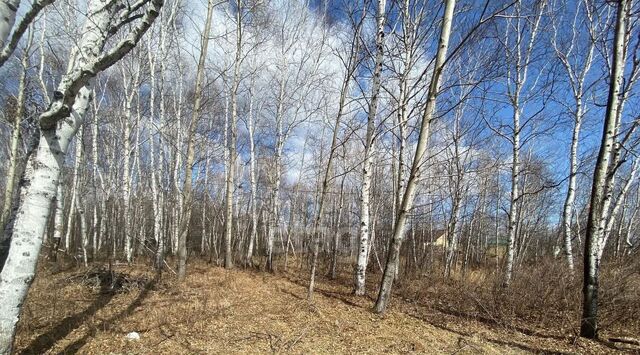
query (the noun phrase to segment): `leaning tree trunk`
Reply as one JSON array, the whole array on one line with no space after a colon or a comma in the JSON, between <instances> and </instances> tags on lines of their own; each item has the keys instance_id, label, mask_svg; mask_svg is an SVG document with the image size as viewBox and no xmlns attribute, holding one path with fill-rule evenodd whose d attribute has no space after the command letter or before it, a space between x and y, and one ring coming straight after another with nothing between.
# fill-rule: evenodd
<instances>
[{"instance_id":1,"label":"leaning tree trunk","mask_svg":"<svg viewBox=\"0 0 640 355\"><path fill-rule=\"evenodd\" d=\"M580 335L586 338L593 339L597 338L598 332L597 316L598 306L599 271L599 261L598 257L600 240L604 232L602 226L601 220L604 214L603 207L603 202L605 198L605 189L614 140L614 133L616 126L616 118L619 105L621 87L624 79L625 55L625 38L627 22L631 6L632 0L619 0L617 7L617 15L614 39L613 56L606 112L604 120L603 131L598 155L594 171L590 203L585 240L583 283L582 293L583 297Z\"/></svg>"},{"instance_id":2,"label":"leaning tree trunk","mask_svg":"<svg viewBox=\"0 0 640 355\"><path fill-rule=\"evenodd\" d=\"M341 88L338 109L334 123L332 134L332 139L326 166L324 170L323 180L321 185L317 211L314 219L312 239L313 241L312 263L310 279L308 291L308 299L312 300L315 283L316 266L319 252L319 231L323 216L324 202L326 195L333 161L338 145L338 136L344 109L345 107L351 78L357 66L357 57L359 49L360 40L359 38L362 21L357 27L354 35L349 58L344 79ZM307 227L306 219L307 215L305 212L305 221L304 226ZM363 10L363 17L367 13ZM299 182L295 189L299 188Z\"/></svg>"},{"instance_id":3,"label":"leaning tree trunk","mask_svg":"<svg viewBox=\"0 0 640 355\"><path fill-rule=\"evenodd\" d=\"M377 313L384 313L390 300L392 287L399 261L400 247L405 236L408 213L412 209L417 187L418 180L425 160L430 134L430 126L435 111L441 74L444 68L450 36L454 10L456 0L446 0L441 33L434 68L429 87L427 101L423 115L416 151L402 202L393 234L381 285L375 307Z\"/></svg>"},{"instance_id":4,"label":"leaning tree trunk","mask_svg":"<svg viewBox=\"0 0 640 355\"><path fill-rule=\"evenodd\" d=\"M7 260L1 274L0 287L0 297L3 301L0 307L0 354L10 353L16 324L19 318L20 307L26 295L35 273L36 264L42 241L42 237L45 230L52 198L56 195L59 175L69 144L81 123L90 99L90 92L86 87L81 90L73 108L73 117L63 121L54 129L41 130L39 146L35 154L30 158L24 178L23 199L16 218L12 236L12 241Z\"/></svg>"},{"instance_id":5,"label":"leaning tree trunk","mask_svg":"<svg viewBox=\"0 0 640 355\"><path fill-rule=\"evenodd\" d=\"M91 79L99 72L111 66L129 52L137 43L156 18L163 3L162 0L151 0L150 4L141 20L124 39L106 53L102 53L111 26L116 25L111 20L119 16L113 12L119 8L112 2L100 0L90 0L87 6L87 19L83 27L82 36L76 49L72 50L67 73L62 77L50 108L40 115L40 136L39 145L28 161L21 189L21 203L12 229L7 229L11 237L11 244L8 257L0 276L0 354L9 354L12 350L13 339L21 308L35 274L36 265L53 199L56 195L61 169L70 142L82 123L91 99Z\"/></svg>"}]
</instances>

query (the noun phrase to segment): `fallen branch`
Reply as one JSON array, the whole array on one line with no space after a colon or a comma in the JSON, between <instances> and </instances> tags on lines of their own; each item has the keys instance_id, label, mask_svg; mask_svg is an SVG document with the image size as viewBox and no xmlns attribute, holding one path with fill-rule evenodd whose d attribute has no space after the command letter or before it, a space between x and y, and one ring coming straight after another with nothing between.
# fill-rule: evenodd
<instances>
[{"instance_id":1,"label":"fallen branch","mask_svg":"<svg viewBox=\"0 0 640 355\"><path fill-rule=\"evenodd\" d=\"M631 338L613 337L608 339L610 340L608 341L613 342L627 344L638 346L640 346L640 340L635 339Z\"/></svg>"}]
</instances>

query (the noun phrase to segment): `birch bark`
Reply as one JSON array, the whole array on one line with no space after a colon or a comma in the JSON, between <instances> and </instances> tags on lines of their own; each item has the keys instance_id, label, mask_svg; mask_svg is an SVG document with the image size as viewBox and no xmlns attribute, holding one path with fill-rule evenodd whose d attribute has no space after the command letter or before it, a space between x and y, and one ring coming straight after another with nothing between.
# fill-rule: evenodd
<instances>
[{"instance_id":1,"label":"birch bark","mask_svg":"<svg viewBox=\"0 0 640 355\"><path fill-rule=\"evenodd\" d=\"M88 4L88 13L78 45L71 53L67 72L62 78L49 109L39 116L40 126L40 140L36 151L31 155L25 172L24 183L21 188L22 203L19 207L14 227L11 233L11 245L6 263L0 275L0 297L3 301L0 305L0 354L7 354L11 352L16 325L19 319L20 310L33 279L52 200L56 194L60 172L70 141L82 123L91 99L91 79L99 72L114 64L133 48L155 19L163 3L159 0L152 0L143 17L125 39L108 51L103 52L116 7L112 1L92 0Z\"/></svg>"},{"instance_id":2,"label":"birch bark","mask_svg":"<svg viewBox=\"0 0 640 355\"><path fill-rule=\"evenodd\" d=\"M252 265L253 252L254 246L257 236L258 213L257 208L257 188L256 165L255 140L254 135L254 114L253 109L254 103L253 90L254 82L252 79L251 88L249 94L249 110L247 120L247 126L249 137L250 163L250 179L251 201L251 223L249 239L249 243L247 251L246 260L245 264L248 266Z\"/></svg>"},{"instance_id":3,"label":"birch bark","mask_svg":"<svg viewBox=\"0 0 640 355\"><path fill-rule=\"evenodd\" d=\"M553 37L551 42L557 57L561 63L568 78L574 102L574 108L572 114L574 123L569 156L569 180L562 213L562 233L565 256L571 273L574 273L574 261L572 249L572 243L573 233L572 222L574 215L578 168L578 149L580 132L586 111L584 100L586 78L593 63L595 47L595 39L600 36L595 30L589 4L583 1L578 4L573 23L569 44L567 48L562 48L556 40L557 34ZM583 12L588 21L588 29L589 33L586 54L582 62L572 62L573 55L576 50L579 30L576 26L578 15ZM579 10L584 6L583 11Z\"/></svg>"},{"instance_id":4,"label":"birch bark","mask_svg":"<svg viewBox=\"0 0 640 355\"><path fill-rule=\"evenodd\" d=\"M598 332L598 322L597 318L598 306L599 271L599 244L603 233L601 220L604 213L603 208L603 203L605 199L605 187L615 138L616 120L618 113L621 90L624 78L624 69L626 60L625 41L626 28L632 1L628 0L620 0L617 4L612 66L609 83L609 91L601 141L594 171L585 240L584 262L583 277L584 278L582 292L583 298L580 336L591 339L597 338Z\"/></svg>"},{"instance_id":5,"label":"birch bark","mask_svg":"<svg viewBox=\"0 0 640 355\"><path fill-rule=\"evenodd\" d=\"M519 201L522 195L520 191L521 179L521 166L520 157L522 133L521 121L524 108L522 101L523 90L527 82L535 41L538 35L543 12L546 2L542 1L532 20L523 18L521 14L522 6L521 0L515 3L515 41L513 50L509 49L509 53L514 52L514 69L507 72L507 95L513 112L510 142L512 146L511 177L511 188L508 217L507 233L508 237L506 264L504 274L504 286L508 287L512 281L516 251L516 240L518 236L519 214ZM528 41L524 35L528 25L530 25Z\"/></svg>"},{"instance_id":6,"label":"birch bark","mask_svg":"<svg viewBox=\"0 0 640 355\"><path fill-rule=\"evenodd\" d=\"M21 125L24 114L25 104L25 98L27 82L27 73L29 65L29 58L30 50L33 40L33 31L30 31L21 61L22 70L20 75L18 87L18 95L16 101L16 110L13 118L12 125L8 166L5 183L5 191L2 211L0 215L0 231L3 231L8 220L12 205L16 178L16 174L17 166L19 161L18 156L18 147L21 136Z\"/></svg>"},{"instance_id":7,"label":"birch bark","mask_svg":"<svg viewBox=\"0 0 640 355\"><path fill-rule=\"evenodd\" d=\"M228 146L227 148L228 152L226 168L225 215L224 245L225 249L224 258L224 266L228 269L233 268L232 242L233 226L233 199L235 187L235 174L237 154L237 110L238 112L237 94L240 78L240 65L242 53L242 37L243 33L242 18L242 0L237 0L236 27L236 42L233 81L231 88L231 111Z\"/></svg>"},{"instance_id":8,"label":"birch bark","mask_svg":"<svg viewBox=\"0 0 640 355\"><path fill-rule=\"evenodd\" d=\"M309 287L308 290L308 299L312 300L315 283L316 266L319 250L320 237L319 234L323 216L324 202L326 197L329 180L334 156L338 147L338 136L349 90L349 85L353 75L357 67L357 58L360 46L360 34L364 17L367 11L363 11L361 20L356 27L354 35L352 39L349 56L347 63L345 75L342 83L338 108L333 128L331 145L327 162L324 172L323 180L321 184L317 211L314 219L312 236L313 244L312 263ZM302 176L302 171L300 177Z\"/></svg>"},{"instance_id":9,"label":"birch bark","mask_svg":"<svg viewBox=\"0 0 640 355\"><path fill-rule=\"evenodd\" d=\"M435 62L429 86L427 101L423 114L416 151L410 172L395 226L379 292L375 307L376 313L384 313L390 300L392 287L399 261L400 247L405 236L408 214L412 208L417 188L417 184L426 159L426 155L430 134L430 128L436 106L441 75L444 68L448 48L455 5L456 0L446 0L441 30Z\"/></svg>"},{"instance_id":10,"label":"birch bark","mask_svg":"<svg viewBox=\"0 0 640 355\"><path fill-rule=\"evenodd\" d=\"M379 0L376 19L376 54L373 74L370 103L368 109L366 138L362 175L361 201L359 242L354 291L355 295L364 295L366 290L365 286L367 263L367 256L369 247L371 216L371 189L373 174L373 166L375 151L376 120L379 95L381 84L381 77L384 54L384 34L386 4L386 0Z\"/></svg>"},{"instance_id":11,"label":"birch bark","mask_svg":"<svg viewBox=\"0 0 640 355\"><path fill-rule=\"evenodd\" d=\"M178 280L184 280L186 273L187 245L186 240L188 235L193 201L193 193L192 189L193 177L193 169L195 162L195 142L196 130L202 110L202 102L205 71L205 64L208 50L209 36L212 20L213 10L214 4L212 0L208 0L207 15L205 25L201 35L201 46L196 77L194 105L191 121L189 124L188 132L187 155L185 171L185 179L182 191L184 197L185 209L180 217L181 225L179 232L178 249Z\"/></svg>"}]
</instances>

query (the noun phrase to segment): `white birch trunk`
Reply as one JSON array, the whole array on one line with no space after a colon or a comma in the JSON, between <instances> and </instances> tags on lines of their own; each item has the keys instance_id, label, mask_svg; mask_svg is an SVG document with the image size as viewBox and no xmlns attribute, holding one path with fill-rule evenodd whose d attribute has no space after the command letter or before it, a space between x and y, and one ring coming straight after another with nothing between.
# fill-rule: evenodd
<instances>
[{"instance_id":1,"label":"white birch trunk","mask_svg":"<svg viewBox=\"0 0 640 355\"><path fill-rule=\"evenodd\" d=\"M7 354L11 353L16 324L19 319L20 310L34 277L38 257L52 201L57 192L61 168L70 142L82 123L91 99L90 81L92 77L86 73L96 74L110 66L125 55L136 44L152 23L162 5L161 0L154 0L138 25L125 40L121 42L105 55L101 56L115 8L113 3L100 0L91 0L88 4L88 14L77 49L72 51L67 74L62 77L54 102L39 118L41 127L39 146L29 160L25 173L25 182L21 190L22 201L16 216L15 225L11 235L11 244L8 257L0 276L0 354Z\"/></svg>"},{"instance_id":2,"label":"white birch trunk","mask_svg":"<svg viewBox=\"0 0 640 355\"><path fill-rule=\"evenodd\" d=\"M512 135L510 141L512 145L511 180L511 188L507 232L508 240L506 262L504 277L504 286L509 286L512 280L516 253L516 240L518 235L519 213L518 204L521 194L519 190L520 180L521 121L521 117L523 110L521 99L522 92L527 81L530 61L536 38L538 34L545 2L540 3L540 8L531 20L521 18L520 12L523 5L518 0L515 5L516 12L515 17L515 33L516 39L514 44L515 68L514 72L509 71L507 85L508 97L513 110L512 125ZM531 27L528 41L524 40L523 33L528 23ZM525 47L520 47L523 42Z\"/></svg>"},{"instance_id":3,"label":"white birch trunk","mask_svg":"<svg viewBox=\"0 0 640 355\"><path fill-rule=\"evenodd\" d=\"M100 200L102 205L104 200L104 196L98 192L98 140L98 115L94 112L94 117L92 124L92 163L93 161L92 174L93 190L96 201L94 201L93 211L92 228L93 232L92 237L92 257L95 262L98 250L98 241L103 230L98 228L98 200ZM106 209L102 208L102 213L104 213Z\"/></svg>"},{"instance_id":4,"label":"white birch trunk","mask_svg":"<svg viewBox=\"0 0 640 355\"><path fill-rule=\"evenodd\" d=\"M157 271L161 272L165 263L164 258L166 234L167 219L162 209L164 198L164 191L157 191L160 184L159 179L163 171L163 164L158 163L159 170L157 171L153 168L156 164L155 159L155 141L149 129L150 140L152 175L152 191L155 195L154 202L154 236L156 239L157 245L155 258ZM166 103L164 82L166 70L166 61L160 60L159 108L158 127L163 127L165 121ZM175 28L175 19L176 11L181 1L175 1L167 22L160 25L160 39L159 41L160 53L166 53L167 49L167 34L169 25ZM153 122L153 115L155 104L155 70L151 70L151 91L150 96L151 122ZM162 130L155 130L158 134L159 148L158 153L163 157L165 148L162 143ZM156 60L153 56L151 49L149 52L150 57L149 60L152 68L155 69Z\"/></svg>"},{"instance_id":5,"label":"white birch trunk","mask_svg":"<svg viewBox=\"0 0 640 355\"><path fill-rule=\"evenodd\" d=\"M56 129L50 130L42 130L38 149L29 161L25 175L25 179L28 183L15 223L8 258L0 276L0 297L3 301L0 307L0 354L10 354L16 324L18 320L20 309L34 276L37 259L40 249L52 198L56 195L59 175L69 143L80 125L90 100L90 91L83 87L80 91L74 107L73 117L60 123Z\"/></svg>"},{"instance_id":6,"label":"white birch trunk","mask_svg":"<svg viewBox=\"0 0 640 355\"><path fill-rule=\"evenodd\" d=\"M193 190L192 186L193 174L193 169L195 162L195 142L196 130L202 109L202 92L203 92L205 64L208 50L209 36L211 25L214 4L212 0L209 0L208 4L206 21L201 38L201 48L196 76L194 106L192 113L191 121L188 127L187 158L186 160L184 184L182 190L186 209L180 217L180 226L178 240L178 280L184 280L186 273L187 247L186 239L188 235L193 204Z\"/></svg>"},{"instance_id":7,"label":"white birch trunk","mask_svg":"<svg viewBox=\"0 0 640 355\"><path fill-rule=\"evenodd\" d=\"M572 242L573 234L572 221L574 216L575 202L575 195L577 182L578 164L578 152L579 138L584 115L586 111L585 105L583 102L585 79L592 66L595 47L595 43L594 39L599 37L592 24L589 28L590 33L587 54L584 60L580 65L570 62L569 56L573 53L576 44L578 40L576 36L578 33L574 23L571 33L572 37L567 49L561 49L556 42L555 37L551 41L558 58L562 64L566 72L572 90L575 106L573 113L574 125L572 132L572 137L569 156L570 161L568 186L563 208L562 217L562 221L563 243L565 255L571 274L574 274L574 261L572 249ZM584 2L584 11L587 18L593 22L589 8L589 4ZM576 16L579 16L580 11L576 11Z\"/></svg>"},{"instance_id":8,"label":"white birch trunk","mask_svg":"<svg viewBox=\"0 0 640 355\"><path fill-rule=\"evenodd\" d=\"M637 160L633 162L633 165L629 177L623 186L617 199L611 211L606 215L606 219L602 218L603 222L605 225L598 247L598 260L602 260L603 255L617 216L623 204L632 184L635 180L638 170L640 166Z\"/></svg>"},{"instance_id":9,"label":"white birch trunk","mask_svg":"<svg viewBox=\"0 0 640 355\"><path fill-rule=\"evenodd\" d=\"M308 298L310 301L313 297L313 292L315 285L315 278L319 248L319 229L322 222L324 205L326 195L329 181L329 174L332 168L332 162L338 146L338 135L347 98L351 78L357 66L357 57L360 46L360 34L362 21L357 27L352 42L351 51L341 89L338 109L332 133L332 140L326 167L325 167L323 180L320 189L320 193L318 205L314 221L312 234L313 246L312 264L308 292ZM366 13L363 10L363 20ZM298 179L301 180L302 171ZM297 189L301 182L298 181ZM285 258L288 256L285 252ZM285 270L286 268L286 259L285 261Z\"/></svg>"},{"instance_id":10,"label":"white birch trunk","mask_svg":"<svg viewBox=\"0 0 640 355\"><path fill-rule=\"evenodd\" d=\"M273 248L276 232L279 227L279 214L280 192L282 169L282 154L285 139L283 130L284 118L284 105L285 83L285 79L288 74L286 69L280 81L276 117L276 141L274 149L274 173L272 187L272 194L271 199L272 207L269 220L269 225L267 239L267 260L266 269L271 272L274 272L273 259ZM286 62L282 66L286 68Z\"/></svg>"},{"instance_id":11,"label":"white birch trunk","mask_svg":"<svg viewBox=\"0 0 640 355\"><path fill-rule=\"evenodd\" d=\"M368 110L365 155L363 164L362 177L360 224L360 231L357 264L356 269L354 293L357 295L364 295L366 291L365 287L367 263L367 255L369 250L371 207L370 205L373 163L375 152L375 134L377 110L379 93L381 85L381 76L384 53L384 33L386 4L386 0L379 0L376 19L377 25L376 40L376 54L370 103Z\"/></svg>"},{"instance_id":12,"label":"white birch trunk","mask_svg":"<svg viewBox=\"0 0 640 355\"><path fill-rule=\"evenodd\" d=\"M6 175L4 199L2 210L0 217L0 231L3 231L9 218L12 206L16 177L16 170L18 163L18 145L21 135L21 124L24 113L25 103L25 94L27 83L27 73L29 65L29 54L33 38L33 31L30 31L28 39L21 62L23 68L20 75L18 87L18 92L15 115L12 122L12 128L10 140L10 146L8 166Z\"/></svg>"},{"instance_id":13,"label":"white birch trunk","mask_svg":"<svg viewBox=\"0 0 640 355\"><path fill-rule=\"evenodd\" d=\"M249 243L246 258L246 265L248 266L252 265L252 261L254 245L257 237L258 212L257 209L257 181L255 145L254 132L254 124L253 105L254 101L253 92L250 90L249 105L249 110L247 120L249 139L250 161L250 179L251 201L251 227L249 237ZM253 81L251 86L253 88Z\"/></svg>"},{"instance_id":14,"label":"white birch trunk","mask_svg":"<svg viewBox=\"0 0 640 355\"><path fill-rule=\"evenodd\" d=\"M430 133L430 126L435 111L441 75L443 70L447 54L455 4L456 0L446 0L441 33L432 76L430 81L428 94L419 135L416 151L409 176L394 230L381 285L375 307L377 313L384 313L390 300L392 287L399 261L399 254L401 245L406 233L406 227L408 214L412 208L417 189L417 185L426 157Z\"/></svg>"},{"instance_id":15,"label":"white birch trunk","mask_svg":"<svg viewBox=\"0 0 640 355\"><path fill-rule=\"evenodd\" d=\"M82 156L82 145L83 133L81 128L80 128L76 137L75 154L74 164L72 176L72 188L70 204L68 217L67 222L67 227L64 240L65 240L64 246L66 253L70 253L71 234L73 231L73 218L75 215L77 209L76 206L78 183L79 178L78 174L80 163Z\"/></svg>"},{"instance_id":16,"label":"white birch trunk","mask_svg":"<svg viewBox=\"0 0 640 355\"><path fill-rule=\"evenodd\" d=\"M80 221L81 243L81 248L83 264L86 268L88 265L88 256L87 251L88 239L88 235L85 211L81 197L78 197L77 205L77 211L79 215Z\"/></svg>"},{"instance_id":17,"label":"white birch trunk","mask_svg":"<svg viewBox=\"0 0 640 355\"><path fill-rule=\"evenodd\" d=\"M242 53L242 1L238 0L238 10L236 16L236 43L234 67L233 79L231 87L231 115L229 124L228 159L226 179L225 204L225 216L224 245L225 249L224 258L224 267L227 269L233 268L232 241L234 208L233 208L235 184L235 174L237 154L237 110L238 112L237 94L240 78L240 65Z\"/></svg>"},{"instance_id":18,"label":"white birch trunk","mask_svg":"<svg viewBox=\"0 0 640 355\"><path fill-rule=\"evenodd\" d=\"M615 139L616 123L620 101L621 88L624 80L625 54L625 41L626 27L632 1L620 0L617 6L617 15L614 38L613 56L606 112L604 120L603 131L598 155L594 171L589 212L587 221L584 258L584 278L582 291L583 295L581 326L580 336L592 339L597 338L598 330L597 318L598 302L599 274L599 243L604 231L601 221L604 213L603 208L608 171Z\"/></svg>"}]
</instances>

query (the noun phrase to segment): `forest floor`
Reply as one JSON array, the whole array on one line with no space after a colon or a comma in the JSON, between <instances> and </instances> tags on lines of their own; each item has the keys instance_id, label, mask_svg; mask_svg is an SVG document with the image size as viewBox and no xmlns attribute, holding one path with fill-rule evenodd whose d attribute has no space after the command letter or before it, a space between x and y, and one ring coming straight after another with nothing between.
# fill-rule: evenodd
<instances>
[{"instance_id":1,"label":"forest floor","mask_svg":"<svg viewBox=\"0 0 640 355\"><path fill-rule=\"evenodd\" d=\"M238 269L229 271L200 262L189 263L187 280L179 285L171 273L165 273L161 280L155 279L148 266L115 266L110 273L106 267L93 266L88 269L55 270L51 263L41 262L38 273L23 310L16 341L16 353L29 354L55 353L126 354L307 353L412 353L455 354L566 353L610 353L621 350L611 344L588 341L580 338L525 333L447 314L396 296L385 316L378 316L371 311L375 286L371 284L369 297L353 297L348 283L320 278L312 304L306 300L307 282L301 275L290 273L271 274ZM128 340L127 333L139 332L140 340Z\"/></svg>"}]
</instances>

